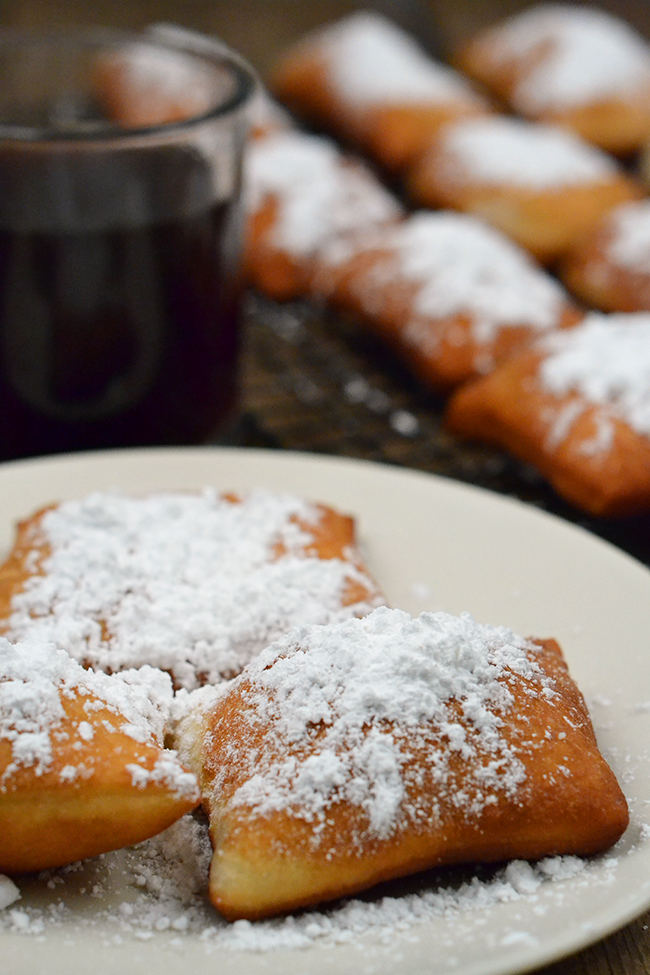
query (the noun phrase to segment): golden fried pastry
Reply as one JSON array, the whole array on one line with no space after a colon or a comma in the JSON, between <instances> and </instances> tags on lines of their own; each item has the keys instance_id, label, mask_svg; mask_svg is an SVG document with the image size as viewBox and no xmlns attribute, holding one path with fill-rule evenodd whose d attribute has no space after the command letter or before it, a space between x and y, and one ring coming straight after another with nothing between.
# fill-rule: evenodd
<instances>
[{"instance_id":1,"label":"golden fried pastry","mask_svg":"<svg viewBox=\"0 0 650 975\"><path fill-rule=\"evenodd\" d=\"M462 70L500 97L517 113L532 119L562 125L599 146L616 154L628 154L642 147L650 137L650 48L645 40L627 24L611 14L587 6L549 3L529 8L490 28L481 31L460 49L454 61Z\"/></svg>"},{"instance_id":2,"label":"golden fried pastry","mask_svg":"<svg viewBox=\"0 0 650 975\"><path fill-rule=\"evenodd\" d=\"M427 612L415 620L402 611L380 608L364 619L326 626L296 629L270 647L224 690L198 705L179 725L180 750L200 780L214 849L209 888L211 900L227 919L263 917L351 894L385 880L440 865L571 854L593 854L611 847L628 825L627 804L614 775L599 752L587 709L554 640L527 641L506 629L479 625L470 617Z\"/></svg>"},{"instance_id":3,"label":"golden fried pastry","mask_svg":"<svg viewBox=\"0 0 650 975\"><path fill-rule=\"evenodd\" d=\"M650 310L650 201L645 200L621 205L610 212L594 230L570 249L559 268L560 275L569 289L588 304L603 311L623 311Z\"/></svg>"},{"instance_id":4,"label":"golden fried pastry","mask_svg":"<svg viewBox=\"0 0 650 975\"><path fill-rule=\"evenodd\" d=\"M125 128L142 128L178 122L207 113L214 106L216 93L211 74L198 59L193 59L179 50L165 49L145 41L140 41L124 45L98 58L94 70L94 89L97 100L107 118Z\"/></svg>"},{"instance_id":5,"label":"golden fried pastry","mask_svg":"<svg viewBox=\"0 0 650 975\"><path fill-rule=\"evenodd\" d=\"M198 804L200 797L196 779L162 743L165 714L171 703L172 691L170 677L150 668L115 676L87 671L55 645L33 640L15 645L0 637L0 872L16 873L54 867L142 841L164 829Z\"/></svg>"},{"instance_id":6,"label":"golden fried pastry","mask_svg":"<svg viewBox=\"0 0 650 975\"><path fill-rule=\"evenodd\" d=\"M452 119L483 114L491 110L488 103L465 78L428 56L409 35L379 14L363 11L321 28L303 38L281 58L270 78L270 87L278 99L299 115L361 148L384 167L392 171L400 171L419 154L442 125Z\"/></svg>"},{"instance_id":7,"label":"golden fried pastry","mask_svg":"<svg viewBox=\"0 0 650 975\"><path fill-rule=\"evenodd\" d=\"M508 360L490 375L457 390L448 405L446 424L453 433L502 447L537 468L566 500L595 516L629 515L650 510L650 314L640 312L607 316L592 311L577 327L545 337L525 352Z\"/></svg>"},{"instance_id":8,"label":"golden fried pastry","mask_svg":"<svg viewBox=\"0 0 650 975\"><path fill-rule=\"evenodd\" d=\"M176 685L188 688L236 674L262 648L293 625L330 621L364 613L385 600L365 569L356 545L353 519L326 507L289 495L259 490L242 497L207 490L197 494L169 493L134 499L118 493L95 493L80 501L69 501L37 513L20 525L14 549L0 571L0 618L3 631L14 641L37 637L64 646L73 657L85 665L110 672L148 664L170 673Z\"/></svg>"},{"instance_id":9,"label":"golden fried pastry","mask_svg":"<svg viewBox=\"0 0 650 975\"><path fill-rule=\"evenodd\" d=\"M412 199L425 206L446 207L472 213L497 227L527 249L543 263L552 263L617 204L644 196L643 188L622 171L610 157L572 134L557 128L502 116L465 120L446 126L429 149L411 169L407 182Z\"/></svg>"},{"instance_id":10,"label":"golden fried pastry","mask_svg":"<svg viewBox=\"0 0 650 975\"><path fill-rule=\"evenodd\" d=\"M469 215L445 211L419 211L395 226L379 228L336 242L322 252L312 289L325 295L329 303L349 313L393 348L421 381L442 393L469 379L487 372L541 332L574 324L581 316L557 282L532 262L528 254L496 230Z\"/></svg>"},{"instance_id":11,"label":"golden fried pastry","mask_svg":"<svg viewBox=\"0 0 650 975\"><path fill-rule=\"evenodd\" d=\"M256 139L249 145L245 161L245 203L247 218L243 263L245 275L248 281L269 297L280 300L304 296L321 248L339 235L374 225L394 221L401 217L402 209L396 198L385 189L365 165L341 153L334 143L325 138L287 130Z\"/></svg>"}]
</instances>

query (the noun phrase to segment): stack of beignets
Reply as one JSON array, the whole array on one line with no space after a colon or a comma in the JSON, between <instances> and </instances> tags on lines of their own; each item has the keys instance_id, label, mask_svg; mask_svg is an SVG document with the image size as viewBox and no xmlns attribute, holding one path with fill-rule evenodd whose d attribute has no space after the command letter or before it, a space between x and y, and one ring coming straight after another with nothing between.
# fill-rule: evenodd
<instances>
[{"instance_id":1,"label":"stack of beignets","mask_svg":"<svg viewBox=\"0 0 650 975\"><path fill-rule=\"evenodd\" d=\"M626 828L629 811L616 779L599 752L584 701L570 677L556 642L524 640L506 629L479 625L467 616L459 618L436 612L413 619L401 611L379 608L363 620L296 629L270 647L211 702L200 704L180 724L176 743L201 782L214 850L210 874L210 899L227 918L258 918L337 898L391 878L442 864L542 857L551 854L593 854L611 846Z\"/></svg>"},{"instance_id":2,"label":"stack of beignets","mask_svg":"<svg viewBox=\"0 0 650 975\"><path fill-rule=\"evenodd\" d=\"M577 327L539 339L532 347L501 364L491 375L467 384L453 395L447 407L446 424L453 433L503 447L540 470L562 497L595 516L631 515L650 509L650 314L641 312L606 316L592 311Z\"/></svg>"},{"instance_id":3,"label":"stack of beignets","mask_svg":"<svg viewBox=\"0 0 650 975\"><path fill-rule=\"evenodd\" d=\"M468 215L446 211L418 211L394 226L378 228L335 241L321 252L312 290L324 295L329 304L348 313L387 342L427 386L444 393L470 378L489 372L501 361L541 332L572 325L582 316L558 283L534 263L524 251L496 230Z\"/></svg>"},{"instance_id":4,"label":"stack of beignets","mask_svg":"<svg viewBox=\"0 0 650 975\"><path fill-rule=\"evenodd\" d=\"M454 60L458 67L500 97L517 113L532 119L562 125L601 147L616 154L626 154L642 148L650 138L650 48L647 42L627 24L611 14L588 6L550 3L531 7L493 26L483 30L460 48Z\"/></svg>"},{"instance_id":5,"label":"stack of beignets","mask_svg":"<svg viewBox=\"0 0 650 975\"><path fill-rule=\"evenodd\" d=\"M287 51L277 64L270 80L270 87L278 99L299 115L362 149L389 171L401 171L416 158L442 125L452 119L483 114L492 108L467 79L429 57L411 37L390 21L376 13L363 11L353 14L308 35Z\"/></svg>"},{"instance_id":6,"label":"stack of beignets","mask_svg":"<svg viewBox=\"0 0 650 975\"><path fill-rule=\"evenodd\" d=\"M139 842L163 830L199 803L200 795L195 777L181 765L175 753L163 748L163 733L172 698L170 677L152 668L112 676L85 670L63 650L36 640L14 645L0 637L0 872L17 873L64 865L80 859Z\"/></svg>"}]
</instances>

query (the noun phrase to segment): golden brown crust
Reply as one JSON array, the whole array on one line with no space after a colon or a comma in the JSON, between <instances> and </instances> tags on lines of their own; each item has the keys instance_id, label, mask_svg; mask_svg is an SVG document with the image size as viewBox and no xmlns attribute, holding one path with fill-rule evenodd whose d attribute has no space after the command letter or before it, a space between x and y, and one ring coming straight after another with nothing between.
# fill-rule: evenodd
<instances>
[{"instance_id":1,"label":"golden brown crust","mask_svg":"<svg viewBox=\"0 0 650 975\"><path fill-rule=\"evenodd\" d=\"M107 851L134 844L160 832L198 804L198 793L178 793L165 781L151 779L142 785L134 782L134 768L141 775L151 775L164 752L152 742L142 744L120 729L125 720L88 693L69 692L60 696L65 715L51 730L52 760L43 771L33 764L12 769L12 744L7 738L0 739L0 871L12 874L60 866ZM65 769L76 770L77 774L66 777Z\"/></svg>"},{"instance_id":2,"label":"golden brown crust","mask_svg":"<svg viewBox=\"0 0 650 975\"><path fill-rule=\"evenodd\" d=\"M609 414L607 418L613 432L609 446L601 451L588 448L598 440L599 423L604 408L588 404L576 393L558 396L545 390L537 379L543 353L531 349L511 359L489 376L469 384L456 392L448 403L445 420L447 428L457 436L479 440L505 449L537 468L566 500L595 516L614 516L629 515L648 510L650 506L650 440L632 430L623 420ZM562 415L570 415L575 405L576 414L568 430L558 441L553 433Z\"/></svg>"},{"instance_id":3,"label":"golden brown crust","mask_svg":"<svg viewBox=\"0 0 650 975\"><path fill-rule=\"evenodd\" d=\"M418 796L405 796L406 803L414 799L423 813L418 828L412 824L385 839L368 839L360 849L349 842L358 831L359 809L342 799L331 806L315 840L313 825L286 809L257 816L249 808L228 802L245 780L244 764L237 757L251 750L267 762L270 740L265 722L247 722L247 683L242 682L222 697L194 728L195 739L193 767L202 782L214 850L210 880L210 899L228 919L261 917L353 893L382 881L435 866L463 862L485 862L560 854L593 854L611 846L628 825L627 805L615 778L599 752L583 698L571 678L555 640L536 641L542 649L534 657L546 675L552 679L555 695L534 694L526 679L506 678L514 699L503 733L525 767L526 778L514 797L496 796L475 816L441 794L434 773L436 751L443 747L436 737L410 740L408 764L421 769L409 782L418 781ZM462 789L466 770L459 751L449 759L455 792ZM291 761L290 754L271 755L271 761ZM458 704L456 718L462 725L466 720Z\"/></svg>"}]
</instances>

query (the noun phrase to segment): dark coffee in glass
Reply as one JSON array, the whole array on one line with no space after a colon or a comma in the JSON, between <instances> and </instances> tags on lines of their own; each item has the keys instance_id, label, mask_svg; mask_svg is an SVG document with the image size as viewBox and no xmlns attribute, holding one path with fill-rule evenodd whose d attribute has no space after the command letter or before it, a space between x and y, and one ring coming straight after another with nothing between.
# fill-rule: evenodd
<instances>
[{"instance_id":1,"label":"dark coffee in glass","mask_svg":"<svg viewBox=\"0 0 650 975\"><path fill-rule=\"evenodd\" d=\"M42 38L0 34L0 134L0 458L5 459L60 451L123 446L200 443L227 438L237 415L240 289L238 263L241 228L240 172L248 100L254 83L243 65L207 40L197 47L180 32L181 41L102 35ZM162 76L158 116L135 120L96 90L97 64L108 56L128 65L130 56L145 63L126 80L126 88L137 104L137 84ZM204 88L201 114L165 120L165 101L173 95L178 117L178 85L191 83L194 62Z\"/></svg>"}]
</instances>

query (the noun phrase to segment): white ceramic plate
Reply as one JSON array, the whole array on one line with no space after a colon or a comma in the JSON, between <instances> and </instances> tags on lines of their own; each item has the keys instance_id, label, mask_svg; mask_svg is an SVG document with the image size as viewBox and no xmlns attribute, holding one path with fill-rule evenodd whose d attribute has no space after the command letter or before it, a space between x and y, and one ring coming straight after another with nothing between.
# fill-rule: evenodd
<instances>
[{"instance_id":1,"label":"white ceramic plate","mask_svg":"<svg viewBox=\"0 0 650 975\"><path fill-rule=\"evenodd\" d=\"M590 864L585 873L543 885L535 894L500 903L492 896L489 903L408 925L403 932L367 930L346 944L311 943L307 948L261 952L225 949L210 953L200 938L189 936L115 937L102 930L100 922L84 932L61 925L44 928L42 936L0 931L0 966L7 975L114 973L169 975L193 970L252 975L425 975L505 975L545 964L601 938L650 907L650 831L644 819L650 806L650 766L645 742L650 743L650 571L619 551L578 528L521 503L474 488L416 472L348 460L276 452L216 449L126 451L27 461L0 466L0 551L9 547L14 521L47 501L80 496L92 490L117 487L136 492L205 486L234 489L258 486L287 490L330 503L354 515L369 565L394 604L413 613L433 609L471 613L481 622L509 625L519 633L559 638L573 673L591 705L599 741L625 789L632 809L632 825L611 855ZM82 913L93 906L90 897L75 895L75 909ZM29 907L32 889L13 908Z\"/></svg>"}]
</instances>

